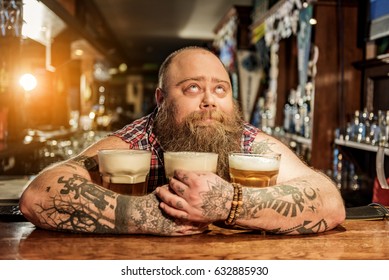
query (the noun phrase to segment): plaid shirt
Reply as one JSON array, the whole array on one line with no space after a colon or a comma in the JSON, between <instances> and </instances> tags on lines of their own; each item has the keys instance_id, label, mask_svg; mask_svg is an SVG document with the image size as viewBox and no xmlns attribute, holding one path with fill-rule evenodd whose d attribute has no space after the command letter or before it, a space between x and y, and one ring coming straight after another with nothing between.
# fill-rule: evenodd
<instances>
[{"instance_id":1,"label":"plaid shirt","mask_svg":"<svg viewBox=\"0 0 389 280\"><path fill-rule=\"evenodd\" d=\"M148 181L148 192L152 192L156 187L167 183L164 170L163 154L163 150L157 139L155 134L153 132L153 125L157 110L156 108L152 113L139 119L112 133L111 135L119 137L129 145L129 149L138 149L149 150L152 152L150 169ZM241 141L242 151L246 152L250 152L251 148L251 145L259 131L259 129L245 122Z\"/></svg>"}]
</instances>

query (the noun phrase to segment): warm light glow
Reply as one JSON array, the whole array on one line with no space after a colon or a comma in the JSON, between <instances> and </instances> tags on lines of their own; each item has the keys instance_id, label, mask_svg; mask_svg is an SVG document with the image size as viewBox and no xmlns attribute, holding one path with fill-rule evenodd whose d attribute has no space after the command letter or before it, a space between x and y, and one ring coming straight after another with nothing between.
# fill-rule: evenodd
<instances>
[{"instance_id":1,"label":"warm light glow","mask_svg":"<svg viewBox=\"0 0 389 280\"><path fill-rule=\"evenodd\" d=\"M28 73L26 73L21 76L19 80L19 83L25 91L30 91L36 88L37 84L37 79L32 74Z\"/></svg>"},{"instance_id":2,"label":"warm light glow","mask_svg":"<svg viewBox=\"0 0 389 280\"><path fill-rule=\"evenodd\" d=\"M310 24L312 25L316 25L317 24L317 20L313 18L312 17L309 21Z\"/></svg>"},{"instance_id":3,"label":"warm light glow","mask_svg":"<svg viewBox=\"0 0 389 280\"><path fill-rule=\"evenodd\" d=\"M119 71L121 72L125 72L127 69L127 65L125 63L121 63L119 66Z\"/></svg>"},{"instance_id":4,"label":"warm light glow","mask_svg":"<svg viewBox=\"0 0 389 280\"><path fill-rule=\"evenodd\" d=\"M78 56L82 56L84 52L82 52L84 51L80 49L76 49L74 52L75 55Z\"/></svg>"},{"instance_id":5,"label":"warm light glow","mask_svg":"<svg viewBox=\"0 0 389 280\"><path fill-rule=\"evenodd\" d=\"M27 37L32 39L46 46L51 43L51 39L53 38L61 32L66 28L66 24L40 1L33 0L35 1L29 0L31 1L23 1L23 20L22 33L23 37Z\"/></svg>"},{"instance_id":6,"label":"warm light glow","mask_svg":"<svg viewBox=\"0 0 389 280\"><path fill-rule=\"evenodd\" d=\"M110 68L109 70L109 74L112 75L116 75L118 73L118 69L116 68Z\"/></svg>"}]
</instances>

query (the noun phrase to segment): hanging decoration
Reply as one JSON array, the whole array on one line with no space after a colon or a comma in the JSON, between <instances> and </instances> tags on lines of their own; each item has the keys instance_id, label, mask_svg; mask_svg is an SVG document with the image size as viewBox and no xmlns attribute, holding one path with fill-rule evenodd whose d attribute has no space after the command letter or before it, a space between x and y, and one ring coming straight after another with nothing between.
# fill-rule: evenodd
<instances>
[{"instance_id":1,"label":"hanging decoration","mask_svg":"<svg viewBox=\"0 0 389 280\"><path fill-rule=\"evenodd\" d=\"M219 57L223 64L226 68L229 73L231 78L232 84L233 98L238 99L239 94L239 90L237 68L236 62L237 50L237 43L236 39L238 26L238 17L235 15L230 17L220 30L217 31L213 45L215 49L219 50Z\"/></svg>"},{"instance_id":2,"label":"hanging decoration","mask_svg":"<svg viewBox=\"0 0 389 280\"><path fill-rule=\"evenodd\" d=\"M237 32L238 24L237 25L238 20L237 16L232 16L228 21L217 33L213 44L216 49L220 50L220 58L222 62L229 72L236 72L235 60L237 47L236 36Z\"/></svg>"},{"instance_id":3,"label":"hanging decoration","mask_svg":"<svg viewBox=\"0 0 389 280\"><path fill-rule=\"evenodd\" d=\"M299 14L302 7L302 0L287 0L277 11L277 12L268 17L265 21L265 29L266 31L264 35L267 46L271 46L272 44L277 43L282 39L289 38L293 33L294 35L297 33L299 24Z\"/></svg>"},{"instance_id":4,"label":"hanging decoration","mask_svg":"<svg viewBox=\"0 0 389 280\"><path fill-rule=\"evenodd\" d=\"M251 120L252 111L255 109L254 107L257 94L261 79L262 79L262 70L259 66L258 57L252 51L244 50L237 50L237 58L239 71L240 89L240 97L241 105L243 116L245 121L250 122Z\"/></svg>"},{"instance_id":5,"label":"hanging decoration","mask_svg":"<svg viewBox=\"0 0 389 280\"><path fill-rule=\"evenodd\" d=\"M277 84L279 69L279 60L278 56L279 46L279 42L294 35L297 37L299 49L298 60L299 84L299 88L304 88L307 82L308 61L310 48L311 28L308 22L312 15L312 7L309 5L312 0L285 0L279 2L276 10L265 18L257 21L257 25L252 31L252 43L255 44L257 50L261 55L262 67L265 67L267 75L267 88L264 94L265 99L261 122L263 130L274 127L275 121L277 98Z\"/></svg>"},{"instance_id":6,"label":"hanging decoration","mask_svg":"<svg viewBox=\"0 0 389 280\"><path fill-rule=\"evenodd\" d=\"M312 27L309 22L312 17L313 11L313 6L309 6L301 10L299 18L300 18L299 26L300 26L298 33L297 39L298 53L298 66L299 86L303 94L307 83L308 75L307 70L308 72L308 66L309 58L311 50L311 33Z\"/></svg>"},{"instance_id":7,"label":"hanging decoration","mask_svg":"<svg viewBox=\"0 0 389 280\"><path fill-rule=\"evenodd\" d=\"M23 21L23 4L22 0L0 0L0 36L4 37L8 36L15 37L20 37L22 29Z\"/></svg>"}]
</instances>

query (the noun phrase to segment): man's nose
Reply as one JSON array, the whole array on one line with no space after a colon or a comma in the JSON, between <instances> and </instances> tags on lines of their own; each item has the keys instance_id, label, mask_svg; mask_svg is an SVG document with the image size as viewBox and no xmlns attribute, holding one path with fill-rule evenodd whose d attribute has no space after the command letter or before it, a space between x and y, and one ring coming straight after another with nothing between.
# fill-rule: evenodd
<instances>
[{"instance_id":1,"label":"man's nose","mask_svg":"<svg viewBox=\"0 0 389 280\"><path fill-rule=\"evenodd\" d=\"M201 109L213 108L216 107L215 98L215 97L210 90L206 90L204 93L203 99L201 105L200 104Z\"/></svg>"}]
</instances>

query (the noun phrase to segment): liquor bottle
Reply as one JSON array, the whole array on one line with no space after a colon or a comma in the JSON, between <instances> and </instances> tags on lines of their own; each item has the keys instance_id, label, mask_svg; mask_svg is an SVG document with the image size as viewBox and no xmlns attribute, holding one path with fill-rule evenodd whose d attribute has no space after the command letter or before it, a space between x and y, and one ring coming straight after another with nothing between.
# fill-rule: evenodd
<instances>
[{"instance_id":1,"label":"liquor bottle","mask_svg":"<svg viewBox=\"0 0 389 280\"><path fill-rule=\"evenodd\" d=\"M285 131L286 132L290 133L294 133L294 116L295 96L295 91L296 90L292 89L289 94L287 101L284 106L284 120L283 127Z\"/></svg>"},{"instance_id":2,"label":"liquor bottle","mask_svg":"<svg viewBox=\"0 0 389 280\"><path fill-rule=\"evenodd\" d=\"M312 96L314 88L313 89L314 86L312 82L308 82L306 86L303 105L306 111L306 115L304 117L304 132L303 136L306 138L311 138L312 124L312 113L313 115L312 108Z\"/></svg>"},{"instance_id":3,"label":"liquor bottle","mask_svg":"<svg viewBox=\"0 0 389 280\"><path fill-rule=\"evenodd\" d=\"M359 129L360 117L360 111L358 110L356 110L354 114L354 120L351 126L351 135L350 140L353 141L358 142Z\"/></svg>"},{"instance_id":4,"label":"liquor bottle","mask_svg":"<svg viewBox=\"0 0 389 280\"><path fill-rule=\"evenodd\" d=\"M303 126L302 128L303 123L302 116L302 108L303 102L300 87L298 87L296 91L296 103L295 108L293 113L294 113L295 132L296 133L294 134L301 135L303 131Z\"/></svg>"}]
</instances>

